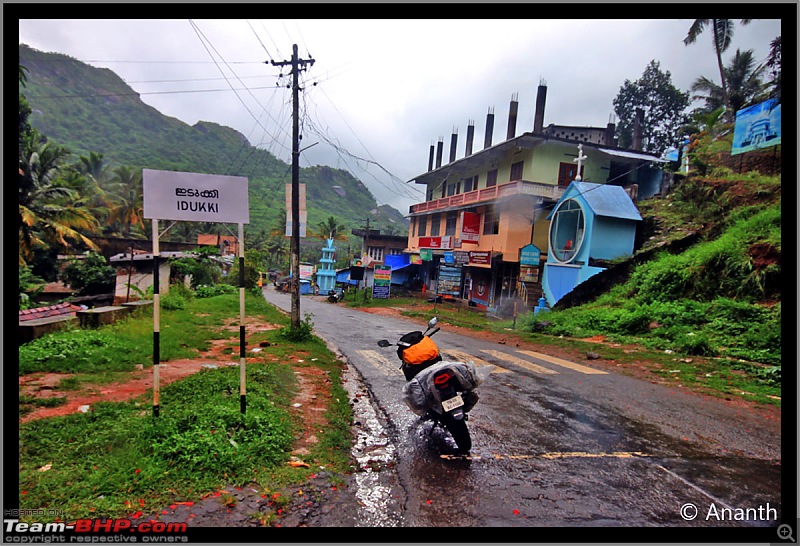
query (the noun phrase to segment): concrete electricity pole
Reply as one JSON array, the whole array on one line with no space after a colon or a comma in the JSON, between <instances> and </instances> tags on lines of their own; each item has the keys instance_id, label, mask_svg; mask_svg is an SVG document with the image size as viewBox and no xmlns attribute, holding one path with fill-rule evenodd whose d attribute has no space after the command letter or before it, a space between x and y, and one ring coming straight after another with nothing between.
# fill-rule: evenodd
<instances>
[{"instance_id":1,"label":"concrete electricity pole","mask_svg":"<svg viewBox=\"0 0 800 546\"><path fill-rule=\"evenodd\" d=\"M306 64L313 65L314 59L310 58L306 60L298 59L298 46L294 43L292 60L279 62L272 60L272 66L280 66L291 65L292 69L293 124L292 161L292 181L291 210L292 228L290 250L291 248L291 262L290 267L292 279L291 284L291 327L297 329L300 325L300 303L299 260L300 235L299 192L299 90L298 76L299 71L306 68Z\"/></svg>"}]
</instances>

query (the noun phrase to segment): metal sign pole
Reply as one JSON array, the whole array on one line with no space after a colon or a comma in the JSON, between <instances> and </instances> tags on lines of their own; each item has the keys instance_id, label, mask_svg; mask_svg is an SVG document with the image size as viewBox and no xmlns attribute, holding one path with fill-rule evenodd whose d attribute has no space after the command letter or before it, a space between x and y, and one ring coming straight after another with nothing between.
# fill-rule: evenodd
<instances>
[{"instance_id":1,"label":"metal sign pole","mask_svg":"<svg viewBox=\"0 0 800 546\"><path fill-rule=\"evenodd\" d=\"M153 274L154 278L153 313L154 326L153 343L153 416L158 418L160 398L159 385L160 379L159 375L160 351L160 311L159 246L158 220L153 218L152 223L153 253Z\"/></svg>"},{"instance_id":2,"label":"metal sign pole","mask_svg":"<svg viewBox=\"0 0 800 546\"><path fill-rule=\"evenodd\" d=\"M246 362L245 323L245 272L244 267L245 263L244 256L244 235L243 224L239 222L238 227L239 249L239 276L240 316L240 410L243 415L246 411Z\"/></svg>"}]
</instances>

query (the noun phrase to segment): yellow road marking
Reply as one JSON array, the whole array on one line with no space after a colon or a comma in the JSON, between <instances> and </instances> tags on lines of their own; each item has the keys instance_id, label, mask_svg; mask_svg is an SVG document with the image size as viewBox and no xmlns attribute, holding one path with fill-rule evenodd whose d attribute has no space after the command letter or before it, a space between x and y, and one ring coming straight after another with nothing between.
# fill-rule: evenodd
<instances>
[{"instance_id":1,"label":"yellow road marking","mask_svg":"<svg viewBox=\"0 0 800 546\"><path fill-rule=\"evenodd\" d=\"M376 351L370 350L360 350L355 351L377 368L383 371L387 375L391 375L402 374L398 364L396 365L388 360L381 354Z\"/></svg>"},{"instance_id":2,"label":"yellow road marking","mask_svg":"<svg viewBox=\"0 0 800 546\"><path fill-rule=\"evenodd\" d=\"M494 368L490 373L509 373L509 370L503 368L480 359L461 351L451 350L447 350L442 353L448 356L452 356L455 360L463 362L473 361L478 366L490 366Z\"/></svg>"},{"instance_id":3,"label":"yellow road marking","mask_svg":"<svg viewBox=\"0 0 800 546\"><path fill-rule=\"evenodd\" d=\"M574 363L566 360L532 351L524 350L517 351L518 352L561 366L586 374L607 374L607 372Z\"/></svg>"},{"instance_id":4,"label":"yellow road marking","mask_svg":"<svg viewBox=\"0 0 800 546\"><path fill-rule=\"evenodd\" d=\"M558 374L559 372L545 368L500 351L492 350L483 350L482 352L489 354L498 359L510 362L524 368L537 373L551 375Z\"/></svg>"},{"instance_id":5,"label":"yellow road marking","mask_svg":"<svg viewBox=\"0 0 800 546\"><path fill-rule=\"evenodd\" d=\"M621 458L647 457L651 456L642 452L603 452L599 453L579 452L551 452L546 453L527 455L511 455L493 454L490 458L497 460L509 460L542 459L549 459L588 458ZM483 458L476 455L452 455L442 454L439 458L452 459L463 459L465 458L477 460Z\"/></svg>"}]
</instances>

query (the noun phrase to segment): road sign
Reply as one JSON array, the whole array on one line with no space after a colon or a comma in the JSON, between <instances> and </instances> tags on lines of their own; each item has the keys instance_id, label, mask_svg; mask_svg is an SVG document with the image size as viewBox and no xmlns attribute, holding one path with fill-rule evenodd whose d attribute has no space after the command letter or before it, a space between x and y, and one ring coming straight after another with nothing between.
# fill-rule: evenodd
<instances>
[{"instance_id":1,"label":"road sign","mask_svg":"<svg viewBox=\"0 0 800 546\"><path fill-rule=\"evenodd\" d=\"M145 218L184 221L233 223L242 224L249 223L248 178L241 177L170 171L143 169L143 210Z\"/></svg>"}]
</instances>

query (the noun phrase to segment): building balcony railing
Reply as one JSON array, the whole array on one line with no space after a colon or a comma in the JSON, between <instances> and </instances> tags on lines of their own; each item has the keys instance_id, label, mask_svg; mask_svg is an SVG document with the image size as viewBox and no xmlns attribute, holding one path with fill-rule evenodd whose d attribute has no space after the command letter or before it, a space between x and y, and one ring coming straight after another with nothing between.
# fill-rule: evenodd
<instances>
[{"instance_id":1,"label":"building balcony railing","mask_svg":"<svg viewBox=\"0 0 800 546\"><path fill-rule=\"evenodd\" d=\"M547 184L522 180L518 180L499 185L441 198L413 205L409 207L410 214L429 212L456 206L487 204L502 197L520 195L531 195L555 201L561 197L565 188L552 184Z\"/></svg>"}]
</instances>

